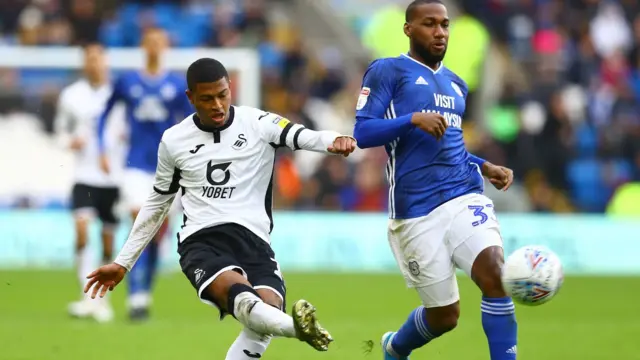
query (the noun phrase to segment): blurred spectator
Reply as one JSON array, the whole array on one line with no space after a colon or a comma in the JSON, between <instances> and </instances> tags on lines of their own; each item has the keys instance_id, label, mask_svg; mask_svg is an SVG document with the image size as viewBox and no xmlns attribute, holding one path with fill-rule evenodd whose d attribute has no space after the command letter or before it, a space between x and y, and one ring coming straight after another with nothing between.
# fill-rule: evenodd
<instances>
[{"instance_id":1,"label":"blurred spectator","mask_svg":"<svg viewBox=\"0 0 640 360\"><path fill-rule=\"evenodd\" d=\"M68 17L70 23L73 30L73 44L84 44L98 41L99 37L99 32L102 22L102 20L98 11L96 0L72 0Z\"/></svg>"},{"instance_id":2,"label":"blurred spectator","mask_svg":"<svg viewBox=\"0 0 640 360\"><path fill-rule=\"evenodd\" d=\"M502 56L510 69L518 69L518 81L509 72L499 84L497 101L478 103L465 126L465 139L471 152L515 169L516 183L508 193L489 191L500 211L537 212L604 211L617 188L631 181L640 181L640 3L636 0L457 0L465 15L453 21L454 38L446 61L476 88L486 86L482 71L490 41L496 56ZM54 46L82 44L98 40L112 47L137 46L142 28L155 25L168 29L174 47L248 47L258 49L262 68L262 106L312 129L334 129L348 133L354 124L354 105L365 63L360 74L345 73L342 53L333 47L310 49L300 36L300 31L283 17L273 13L274 0L183 0L165 1L143 0L3 0L0 15L0 44ZM348 159L284 151L276 158L274 184L275 204L281 208L362 211L386 211L387 187L383 172L386 156L381 148L353 153ZM73 71L42 69L0 69L0 114L16 111L37 114L44 132L51 131L50 121L58 91L76 75ZM344 18L375 52L394 56L406 50L407 40L395 24L403 23L403 1L335 0L330 2ZM47 204L15 194L10 204ZM468 61L472 45L474 61Z\"/></svg>"},{"instance_id":3,"label":"blurred spectator","mask_svg":"<svg viewBox=\"0 0 640 360\"><path fill-rule=\"evenodd\" d=\"M384 164L379 164L373 156L367 156L355 167L354 180L352 186L346 187L342 195L343 201L343 208L350 211L363 212L375 212L386 211L388 204L388 192L385 183L385 178L380 170Z\"/></svg>"},{"instance_id":4,"label":"blurred spectator","mask_svg":"<svg viewBox=\"0 0 640 360\"><path fill-rule=\"evenodd\" d=\"M527 78L526 88L507 81L497 105L484 111L488 114L486 129L490 135L483 145L481 153L496 162L505 159L523 178L536 211L567 211L573 208L582 211L603 211L616 188L635 177L640 172L638 159L640 112L640 8L637 1L580 0L564 1L511 0L460 1L472 15L482 19L494 35L494 41L505 41L508 59L521 69Z\"/></svg>"},{"instance_id":5,"label":"blurred spectator","mask_svg":"<svg viewBox=\"0 0 640 360\"><path fill-rule=\"evenodd\" d=\"M605 58L618 51L626 51L630 49L632 45L632 40L630 28L622 8L614 2L603 1L599 5L599 9L595 16L591 21L590 28L590 35L593 40L596 50L599 56Z\"/></svg>"}]
</instances>

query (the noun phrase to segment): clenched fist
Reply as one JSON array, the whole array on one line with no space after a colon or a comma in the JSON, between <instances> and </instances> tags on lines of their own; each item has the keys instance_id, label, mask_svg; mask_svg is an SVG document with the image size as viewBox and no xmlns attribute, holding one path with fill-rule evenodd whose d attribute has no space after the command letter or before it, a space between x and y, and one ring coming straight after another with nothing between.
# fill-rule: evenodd
<instances>
[{"instance_id":1,"label":"clenched fist","mask_svg":"<svg viewBox=\"0 0 640 360\"><path fill-rule=\"evenodd\" d=\"M444 134L448 126L446 119L441 115L437 113L414 113L411 119L411 123L423 131L432 135L439 140Z\"/></svg>"},{"instance_id":2,"label":"clenched fist","mask_svg":"<svg viewBox=\"0 0 640 360\"><path fill-rule=\"evenodd\" d=\"M329 152L335 154L340 154L346 157L353 152L356 148L356 141L353 137L347 136L338 136L334 141L332 145L326 150Z\"/></svg>"}]
</instances>

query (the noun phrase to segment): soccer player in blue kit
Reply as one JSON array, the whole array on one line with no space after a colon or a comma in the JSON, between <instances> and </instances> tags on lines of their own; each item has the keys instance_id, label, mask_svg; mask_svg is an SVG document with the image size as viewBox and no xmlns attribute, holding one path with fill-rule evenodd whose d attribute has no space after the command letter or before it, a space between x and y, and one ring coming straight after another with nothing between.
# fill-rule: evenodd
<instances>
[{"instance_id":1,"label":"soccer player in blue kit","mask_svg":"<svg viewBox=\"0 0 640 360\"><path fill-rule=\"evenodd\" d=\"M119 77L113 86L113 92L98 122L98 141L101 158L101 167L107 174L110 170L104 138L107 118L115 104L121 102L125 104L129 135L129 151L127 155L122 187L123 199L131 213L132 220L136 218L149 193L153 191L154 176L157 164L157 151L164 131L191 114L193 110L184 92L187 87L183 77L178 74L164 71L161 65L161 57L169 42L166 32L158 28L147 28L143 34L142 47L146 56L146 66L144 70L126 72ZM144 251L129 277L129 295L128 299L129 315L132 320L143 320L148 317L151 300L151 290L157 263L159 243L166 233L169 221L165 219L165 223L152 242Z\"/></svg>"},{"instance_id":2,"label":"soccer player in blue kit","mask_svg":"<svg viewBox=\"0 0 640 360\"><path fill-rule=\"evenodd\" d=\"M500 276L504 258L499 225L490 199L483 195L483 174L498 189L507 190L514 178L510 169L494 165L467 152L464 144L462 126L467 90L465 82L441 64L446 52L449 33L449 21L446 7L439 0L415 0L407 8L404 32L410 40L410 52L395 58L385 58L374 61L365 73L361 93L358 99L354 134L361 149L385 145L389 158L386 170L390 186L388 239L399 267L409 287L416 288L423 305L415 309L398 331L384 334L382 340L384 359L408 359L412 351L423 346L456 327L459 315L459 293L455 273L457 267L470 276L482 292L482 323L488 342L491 360L515 360L517 351L517 327L513 302L503 289Z\"/></svg>"}]
</instances>

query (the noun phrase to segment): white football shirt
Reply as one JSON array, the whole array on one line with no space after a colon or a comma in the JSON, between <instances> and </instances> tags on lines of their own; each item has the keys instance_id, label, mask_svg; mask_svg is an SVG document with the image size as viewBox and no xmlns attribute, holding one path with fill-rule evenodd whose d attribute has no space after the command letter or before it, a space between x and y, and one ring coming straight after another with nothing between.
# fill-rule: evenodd
<instances>
[{"instance_id":1,"label":"white football shirt","mask_svg":"<svg viewBox=\"0 0 640 360\"><path fill-rule=\"evenodd\" d=\"M254 108L241 106L231 106L227 124L214 130L203 128L196 114L169 129L164 133L158 152L158 163L153 190L135 221L128 239L115 261L130 270L144 248L156 233L167 214L176 193L180 191L184 215L182 228L178 235L180 243L201 229L228 223L235 223L245 227L268 243L273 226L272 215L272 186L276 148L286 146L294 150L302 149L326 153L336 138L344 135L331 131L312 131L283 117Z\"/></svg>"},{"instance_id":2,"label":"white football shirt","mask_svg":"<svg viewBox=\"0 0 640 360\"><path fill-rule=\"evenodd\" d=\"M74 182L97 187L116 187L116 177L118 166L123 163L124 150L120 139L124 132L124 114L122 110L112 112L108 132L108 139L111 163L115 168L108 176L99 168L99 156L97 144L97 121L111 93L111 86L107 83L99 87L94 87L85 79L80 79L63 89L59 96L56 116L54 124L58 140L63 147L68 148L74 138L82 138L86 145L75 153L76 158L74 174Z\"/></svg>"}]
</instances>

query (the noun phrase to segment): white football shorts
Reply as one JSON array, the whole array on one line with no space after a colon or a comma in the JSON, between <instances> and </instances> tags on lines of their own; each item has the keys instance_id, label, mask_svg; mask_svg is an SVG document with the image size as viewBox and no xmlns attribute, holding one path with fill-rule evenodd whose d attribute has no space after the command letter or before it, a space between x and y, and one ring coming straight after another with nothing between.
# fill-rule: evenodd
<instances>
[{"instance_id":1,"label":"white football shorts","mask_svg":"<svg viewBox=\"0 0 640 360\"><path fill-rule=\"evenodd\" d=\"M125 205L128 210L139 210L143 205L153 190L155 178L155 174L138 169L128 168L124 170L122 181L122 187L121 191Z\"/></svg>"},{"instance_id":2,"label":"white football shorts","mask_svg":"<svg viewBox=\"0 0 640 360\"><path fill-rule=\"evenodd\" d=\"M478 255L486 248L494 246L503 246L499 225L493 207L493 202L482 194L470 194L446 202L424 217L408 219L393 219L389 220L388 239L393 253L408 286L416 289L425 307L442 307L459 301L459 292L455 273L457 267L470 276L473 263Z\"/></svg>"}]
</instances>

